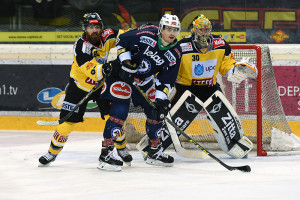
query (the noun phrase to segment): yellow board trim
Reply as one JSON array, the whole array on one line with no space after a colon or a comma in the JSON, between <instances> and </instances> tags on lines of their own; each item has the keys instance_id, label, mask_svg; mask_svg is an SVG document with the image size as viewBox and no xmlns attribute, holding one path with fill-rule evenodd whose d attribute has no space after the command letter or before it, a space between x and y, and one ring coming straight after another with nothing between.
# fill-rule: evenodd
<instances>
[{"instance_id":1,"label":"yellow board trim","mask_svg":"<svg viewBox=\"0 0 300 200\"><path fill-rule=\"evenodd\" d=\"M47 121L53 121L59 119L56 117L41 117L7 116L0 116L0 130L33 130L50 131L54 131L56 128L56 126L41 126L36 124L36 121L40 120ZM99 118L85 118L83 123L79 124L73 131L88 132L103 132L105 125L106 121ZM300 121L287 121L293 133L299 137L300 137ZM244 129L248 126L256 126L251 122L242 121L242 125ZM133 121L137 124L144 123L144 119L133 119L135 120L130 119L131 123ZM185 131L192 132L193 126L192 125ZM143 130L137 130L144 133L145 133L144 126L142 126ZM203 120L204 122L208 124L207 120Z\"/></svg>"}]
</instances>

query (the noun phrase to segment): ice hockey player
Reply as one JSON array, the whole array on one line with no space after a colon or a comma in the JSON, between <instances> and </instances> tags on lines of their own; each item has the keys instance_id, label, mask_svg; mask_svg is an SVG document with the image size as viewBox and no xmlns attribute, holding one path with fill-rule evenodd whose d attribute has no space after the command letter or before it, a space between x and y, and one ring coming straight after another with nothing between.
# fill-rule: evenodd
<instances>
[{"instance_id":1,"label":"ice hockey player","mask_svg":"<svg viewBox=\"0 0 300 200\"><path fill-rule=\"evenodd\" d=\"M107 77L112 72L112 66L111 62L107 62L108 54L111 48L116 47L116 41L119 34L123 33L123 30L104 29L103 23L98 13L87 13L83 16L82 27L84 32L83 35L78 38L74 45L73 50L74 60L71 68L69 81L65 97L60 114L60 118L62 118L68 114L72 109L103 77ZM94 92L86 102L81 105L77 111L65 122L57 126L52 138L48 152L48 153L39 158L40 166L46 166L55 160L57 156L62 150L68 139L69 135L78 123L83 121L83 117L89 100L94 100L98 105L102 119L105 119L104 115L108 114L109 108L112 102L101 100L99 98L102 87L101 85L100 88ZM132 157L127 150L126 145L125 135L120 135L119 137L115 142L118 154L124 162L130 164ZM102 155L99 159L101 163L102 160L108 161L114 164L122 166L123 162L117 158L111 153L113 146L109 147L111 148L102 149Z\"/></svg>"},{"instance_id":2,"label":"ice hockey player","mask_svg":"<svg viewBox=\"0 0 300 200\"><path fill-rule=\"evenodd\" d=\"M176 36L180 33L180 21L176 15L165 14L160 20L159 27L152 25L146 25L136 29L132 30L120 35L117 47L118 57L121 63L120 70L117 77L109 77L107 80L107 89L101 95L105 99L113 101L113 103L109 113L110 117L107 121L104 132L104 148L110 148L118 134L122 131L122 127L127 117L129 109L130 97L134 105L142 107L147 118L146 123L146 130L147 134L150 139L150 144L149 154L146 161L148 164L164 166L173 166L174 158L162 152L161 143L159 132L162 126L162 121L169 109L169 101L167 98L169 89L173 87L178 73L181 55L181 49L177 42ZM146 95L154 101L157 109L153 109L133 84L135 82L146 94ZM99 168L103 167L100 163Z\"/></svg>"},{"instance_id":3,"label":"ice hockey player","mask_svg":"<svg viewBox=\"0 0 300 200\"><path fill-rule=\"evenodd\" d=\"M191 35L186 37L179 41L182 51L182 57L179 71L175 87L176 92L171 103L173 107L183 95L186 90L188 90L199 99L204 102L211 98L211 105L215 105L214 115L205 110L209 115L209 122L213 129L217 140L223 151L234 158L241 158L247 155L253 147L252 143L248 138L243 135L241 124L234 109L227 100L225 96L215 91L222 91L218 82L217 84L217 74L219 73L223 76L228 77L228 80L237 83L239 83L247 78L251 78L256 79L258 71L255 65L251 63L248 58L243 58L240 62L236 63L233 54L229 45L225 40L218 36L211 34L212 27L211 22L203 15L199 15L193 22L193 26L191 30ZM181 118L181 123L186 126L181 128L179 123L176 124L184 131L204 106L200 107L195 113L192 119L186 119L183 112L178 112L175 114ZM164 138L162 145L165 151L172 143L172 140L168 133L167 129L162 129L162 138ZM226 122L226 119L231 119L230 123L224 125L222 121ZM141 150L147 151L146 142ZM192 115L190 111L187 115ZM187 105L192 103L185 102ZM197 102L193 102L194 106ZM174 121L174 116L171 117ZM177 132L178 136L181 133Z\"/></svg>"}]
</instances>

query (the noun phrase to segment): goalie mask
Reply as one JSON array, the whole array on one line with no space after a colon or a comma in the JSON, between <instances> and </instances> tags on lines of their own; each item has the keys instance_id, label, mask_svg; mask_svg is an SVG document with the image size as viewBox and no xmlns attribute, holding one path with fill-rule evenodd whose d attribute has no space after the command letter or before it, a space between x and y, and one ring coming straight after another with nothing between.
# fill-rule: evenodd
<instances>
[{"instance_id":1,"label":"goalie mask","mask_svg":"<svg viewBox=\"0 0 300 200\"><path fill-rule=\"evenodd\" d=\"M83 16L82 25L82 29L85 31L87 27L87 26L92 25L99 25L101 30L103 30L103 23L101 18L98 13L87 13Z\"/></svg>"},{"instance_id":2,"label":"goalie mask","mask_svg":"<svg viewBox=\"0 0 300 200\"><path fill-rule=\"evenodd\" d=\"M207 48L209 44L208 43L209 38L211 35L212 26L210 21L202 14L193 21L193 26L191 30L192 35L195 46L199 49Z\"/></svg>"},{"instance_id":3,"label":"goalie mask","mask_svg":"<svg viewBox=\"0 0 300 200\"><path fill-rule=\"evenodd\" d=\"M178 31L176 37L177 37L180 32L181 28L180 27L181 25L179 19L176 15L165 14L161 19L159 25L159 34L161 34L161 31L165 28L163 27L168 26L178 28Z\"/></svg>"}]
</instances>

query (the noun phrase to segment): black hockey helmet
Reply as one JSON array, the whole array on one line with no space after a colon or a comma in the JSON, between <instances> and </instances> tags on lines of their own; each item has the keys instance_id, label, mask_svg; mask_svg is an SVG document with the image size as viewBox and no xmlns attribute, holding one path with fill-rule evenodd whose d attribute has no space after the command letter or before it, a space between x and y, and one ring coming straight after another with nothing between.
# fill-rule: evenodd
<instances>
[{"instance_id":1,"label":"black hockey helmet","mask_svg":"<svg viewBox=\"0 0 300 200\"><path fill-rule=\"evenodd\" d=\"M103 23L101 18L98 13L94 12L95 13L88 13L84 14L82 21L82 23L83 27L82 25L83 30L85 30L87 26L92 24L95 25L99 25L102 31L103 29Z\"/></svg>"}]
</instances>

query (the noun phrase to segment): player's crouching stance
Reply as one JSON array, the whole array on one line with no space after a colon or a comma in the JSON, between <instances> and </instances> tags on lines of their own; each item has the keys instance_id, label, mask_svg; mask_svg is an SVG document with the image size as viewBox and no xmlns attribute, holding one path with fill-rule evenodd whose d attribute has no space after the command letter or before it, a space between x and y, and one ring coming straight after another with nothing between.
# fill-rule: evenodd
<instances>
[{"instance_id":1,"label":"player's crouching stance","mask_svg":"<svg viewBox=\"0 0 300 200\"><path fill-rule=\"evenodd\" d=\"M60 118L62 118L69 114L69 113L76 104L82 100L91 89L95 86L97 82L108 76L111 74L113 62L107 62L107 56L110 49L116 46L117 35L125 31L121 30L104 29L102 21L98 13L86 13L83 17L83 35L78 38L73 47L74 59L71 69L69 83L66 91L66 95L61 109ZM61 152L70 134L78 123L83 121L83 117L89 100L94 100L98 105L102 119L105 120L104 115L108 114L111 103L112 102L100 100L99 98L102 86L102 84L71 116L67 120L58 126L52 137L48 153L40 157L39 160L40 166L47 166L56 159L57 155ZM126 142L124 132L114 141L119 155L125 163L129 163L132 161L132 157L128 152L126 148ZM100 160L104 159L108 162L114 161L115 164L122 166L123 162L114 157L111 153L105 153L98 159ZM113 146L108 150L102 152L110 152Z\"/></svg>"},{"instance_id":2,"label":"player's crouching stance","mask_svg":"<svg viewBox=\"0 0 300 200\"><path fill-rule=\"evenodd\" d=\"M203 108L206 112L208 116L208 120L214 131L214 134L222 150L233 158L242 158L247 155L253 147L252 142L244 135L240 120L234 109L221 91L221 89L216 77L218 73L226 77L233 82L239 83L247 78L257 78L257 69L255 65L251 63L249 58L243 58L240 62L236 63L228 43L217 35L211 35L212 26L210 21L203 15L201 15L193 21L193 26L191 31L192 35L185 38L179 41L183 53L177 80L175 85L176 91L175 95L172 101L171 117L178 127L185 130ZM167 128L166 127L162 133L165 139L163 142L163 148L166 149L173 143ZM145 150L147 143L143 138L136 148Z\"/></svg>"},{"instance_id":3,"label":"player's crouching stance","mask_svg":"<svg viewBox=\"0 0 300 200\"><path fill-rule=\"evenodd\" d=\"M181 55L181 49L177 42L176 37L180 31L180 23L178 17L174 15L164 15L160 22L159 27L151 25L141 27L127 32L121 35L117 44L118 58L121 63L120 70L118 74L107 79L107 89L101 94L101 98L107 99L113 102L112 106L109 113L110 117L107 121L104 131L104 137L103 148L107 148L111 145L118 134L124 130L122 128L128 115L129 107L131 98L134 105L142 107L147 118L146 123L146 131L149 138L150 147L148 156L146 162L151 165L172 166L174 161L173 157L164 153L162 147L161 138L159 133L162 126L162 122L169 109L169 101L167 98L169 89L174 86L179 67ZM138 85L144 93L154 101L157 109L153 109L142 94L137 89L134 84ZM155 92L155 98L152 97ZM156 78L154 82L154 75Z\"/></svg>"}]
</instances>

